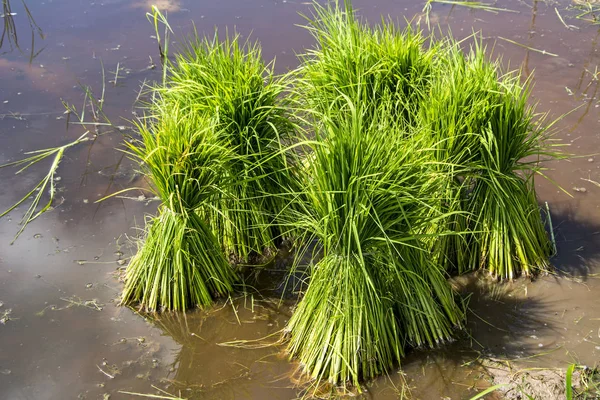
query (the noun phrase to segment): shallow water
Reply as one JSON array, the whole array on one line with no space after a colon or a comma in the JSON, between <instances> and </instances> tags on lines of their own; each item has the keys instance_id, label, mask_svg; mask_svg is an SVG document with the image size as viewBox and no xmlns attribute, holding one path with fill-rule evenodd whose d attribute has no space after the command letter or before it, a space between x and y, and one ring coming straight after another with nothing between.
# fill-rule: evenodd
<instances>
[{"instance_id":1,"label":"shallow water","mask_svg":"<svg viewBox=\"0 0 600 400\"><path fill-rule=\"evenodd\" d=\"M115 275L134 251L127 237L136 236L146 214L155 211L156 203L114 198L96 205L97 199L118 190L143 184L117 149L123 133L106 133L93 142L71 149L60 167L56 208L31 224L13 246L9 245L25 207L0 220L0 318L10 309L6 323L0 325L0 399L131 398L120 392L157 393L153 386L184 397L198 399L289 399L301 394L293 385L294 365L280 355L281 346L261 346L273 342L290 315L290 304L277 305L278 294L265 291L245 295L212 311L188 313L187 318L166 315L159 323L115 304L121 288ZM476 11L434 4L432 21L450 29L458 39L480 30L487 44L512 67L522 66L535 82L534 94L540 109L555 117L572 111L557 124L558 135L576 157L548 165L547 175L573 194L570 198L549 182L538 180L539 199L550 206L559 254L553 261L563 274L509 284L490 293L465 277L457 280L472 293L467 331L463 338L434 351L412 351L400 370L372 383L365 398L396 399L406 381L415 399L468 398L490 384L479 357L509 359L514 369L538 367L565 367L572 362L594 365L600 358L600 238L599 187L586 180L600 181L599 77L593 78L600 60L598 28L572 18L564 10L568 2L519 1L504 1L501 5L518 13ZM65 144L83 133L81 126L71 125L68 130L61 99L80 108L84 98L77 82L91 86L96 94L102 90L102 63L106 77L105 113L117 125L127 126L141 82L160 78L161 70L147 68L160 61L153 30L144 15L152 2L116 0L92 3L69 0L28 2L29 10L46 38L36 37L34 53L44 48L30 63L31 29L21 2L12 4L21 52L4 44L0 58L0 164L18 158L25 151ZM157 3L168 10L170 23L177 33L189 32L194 22L199 32L212 33L213 26L233 28L262 42L265 58L276 57L279 72L296 66L296 53L313 44L307 32L295 25L304 23L298 12L308 12L309 4L300 1L236 0L217 2L164 0ZM383 13L403 21L421 13L423 3L404 0L355 1L355 6L373 22ZM25 174L13 176L14 170L0 170L0 210L4 210L32 187L44 172L42 167ZM262 272L259 282L282 282L282 273L276 268ZM567 22L581 28L569 31L556 16L555 6ZM525 49L500 38L519 42L542 52ZM110 83L119 68L117 84ZM222 345L238 340L238 346Z\"/></svg>"}]
</instances>

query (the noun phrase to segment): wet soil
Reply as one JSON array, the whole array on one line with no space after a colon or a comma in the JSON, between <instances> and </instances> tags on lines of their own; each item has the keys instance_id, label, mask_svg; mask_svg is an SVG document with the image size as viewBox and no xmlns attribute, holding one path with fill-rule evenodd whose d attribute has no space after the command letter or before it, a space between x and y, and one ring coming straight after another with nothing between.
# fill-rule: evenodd
<instances>
[{"instance_id":1,"label":"wet soil","mask_svg":"<svg viewBox=\"0 0 600 400\"><path fill-rule=\"evenodd\" d=\"M156 388L191 399L291 399L303 394L292 381L297 365L286 360L276 342L290 314L292 303L278 303L281 291L251 290L210 310L190 312L187 316L163 315L159 321L116 304L121 285L116 277L134 251L128 239L137 235L146 215L155 212L156 202L114 198L96 205L95 201L117 190L145 185L118 148L126 131L110 132L100 129L98 139L70 150L59 168L58 194L54 209L31 224L15 245L9 245L24 210L23 206L0 221L0 399L126 399L133 395L121 392L158 393ZM552 260L558 272L531 281L523 280L499 286L471 277L458 278L455 284L471 295L467 329L454 341L434 350L410 351L402 367L371 383L364 398L393 399L409 390L415 399L467 399L499 380L489 361L511 366L514 371L539 368L564 369L573 362L594 366L600 359L600 187L592 182L600 182L600 80L598 76L600 29L573 18L566 1L506 0L501 6L516 11L493 13L435 4L431 20L460 39L480 30L488 47L513 67L522 66L535 82L534 99L553 118L566 114L557 125L557 137L570 146L565 149L574 155L571 159L549 163L547 175L573 195L568 196L548 181L537 180L540 202L549 202L559 255ZM114 124L128 126L141 82L160 78L160 68L149 68L159 60L154 33L145 16L151 2L116 0L93 2L67 1L28 1L29 10L46 37L42 40L34 30L36 57L30 61L32 32L22 3L12 2L21 52L5 43L0 54L0 164L16 159L25 151L65 144L83 134L82 127L70 124L68 131L61 99L80 107L84 99L79 82L101 92L103 64L107 83L104 110ZM168 11L169 20L176 33L190 32L194 22L199 32L211 33L214 26L233 28L262 42L265 58L276 57L279 72L297 66L295 54L312 45L298 12L308 12L309 4L298 0L272 0L204 2L166 0L157 4ZM6 209L38 182L48 165L41 165L29 173L14 175L14 170L0 170L0 210ZM423 3L404 0L356 1L355 6L373 22L383 13L401 21L421 14ZM280 265L260 271L257 287L268 287L284 280ZM556 15L555 6L566 21L580 29L567 29ZM144 193L135 190L127 195L135 199ZM525 49L504 39L531 47ZM500 392L488 398L501 398Z\"/></svg>"}]
</instances>

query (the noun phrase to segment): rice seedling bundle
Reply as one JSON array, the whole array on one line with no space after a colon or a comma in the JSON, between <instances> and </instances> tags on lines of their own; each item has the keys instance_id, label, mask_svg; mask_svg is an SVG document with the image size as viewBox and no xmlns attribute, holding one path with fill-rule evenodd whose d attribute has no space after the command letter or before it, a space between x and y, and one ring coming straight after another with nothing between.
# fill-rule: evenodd
<instances>
[{"instance_id":1,"label":"rice seedling bundle","mask_svg":"<svg viewBox=\"0 0 600 400\"><path fill-rule=\"evenodd\" d=\"M439 47L435 45L425 49L425 38L420 31L409 26L403 30L398 29L392 22L383 20L379 25L372 27L366 23L357 19L350 2L345 2L343 7L336 1L324 6L315 3L313 16L306 27L317 42L317 47L301 55L302 71L296 86L309 107L327 114L346 105L341 93L355 100L362 96L361 101L376 109L384 98L383 93L394 93L393 106L389 111L399 123L410 123L412 113L422 100L423 88L427 86L432 72L432 64ZM372 110L369 114L374 115L376 110Z\"/></svg>"},{"instance_id":2,"label":"rice seedling bundle","mask_svg":"<svg viewBox=\"0 0 600 400\"><path fill-rule=\"evenodd\" d=\"M187 112L199 114L210 120L232 154L224 173L232 184L224 188L213 206L200 209L202 216L207 220L227 255L235 262L248 262L251 257L274 252L281 233L275 217L287 207L289 201L285 194L298 191L283 146L288 143L294 127L287 115L284 93L286 86L282 79L275 76L272 64L266 66L262 59L260 47L255 43L242 43L237 35L220 40L217 34L211 39L199 39L196 34L176 57L176 61L171 67L166 85L159 92L166 103L176 106Z\"/></svg>"},{"instance_id":3,"label":"rice seedling bundle","mask_svg":"<svg viewBox=\"0 0 600 400\"><path fill-rule=\"evenodd\" d=\"M224 256L219 243L207 222L195 212L197 208L211 204L223 185L224 170L231 157L231 152L212 125L205 117L185 111L156 99L153 105L155 114L152 118L140 121L137 126L142 139L127 143L130 154L142 163L144 173L152 183L153 189L161 201L157 216L147 220L145 236L126 271L125 286L122 296L122 304L137 303L145 311L158 311L162 309L185 311L189 307L210 305L215 296L224 296L230 293L237 278Z\"/></svg>"},{"instance_id":4,"label":"rice seedling bundle","mask_svg":"<svg viewBox=\"0 0 600 400\"><path fill-rule=\"evenodd\" d=\"M453 39L435 42L426 49L424 37L410 29L399 31L385 21L374 29L356 20L349 1L342 10L337 2L324 7L315 4L315 17L308 26L318 45L302 57L296 87L297 100L309 126L311 154L304 160L305 208L294 221L322 244L322 258L312 267L310 280L305 293L289 323L290 354L299 360L305 373L318 382L358 385L399 362L405 346L433 346L451 336L452 328L461 324L463 315L446 281L445 270L462 272L482 267L499 277L509 278L547 266L550 246L536 201L533 176L539 170L539 156L552 155L544 144L547 130L528 104L529 84L521 84L519 73L500 75L499 63L486 61L485 50L477 43L466 56Z\"/></svg>"},{"instance_id":5,"label":"rice seedling bundle","mask_svg":"<svg viewBox=\"0 0 600 400\"><path fill-rule=\"evenodd\" d=\"M433 79L427 101L420 109L420 122L432 136L440 169L447 172L447 190L451 197L444 203L464 213L453 214L446 227L454 230L471 233L466 239L456 236L445 236L437 243L444 251L446 266L459 272L485 267L494 276L511 279L522 273L527 275L548 265L551 247L537 203L533 178L538 170L541 156L553 156L546 144L547 129L543 124L543 118L536 118L533 107L527 104L530 91L529 83L522 84L519 72L500 75L499 61L491 62L485 59L485 50L477 42L466 56L458 46L450 42L445 55L440 58L437 76Z\"/></svg>"},{"instance_id":6,"label":"rice seedling bundle","mask_svg":"<svg viewBox=\"0 0 600 400\"><path fill-rule=\"evenodd\" d=\"M222 42L217 34L211 39L199 39L196 34L184 46L173 62L168 62L164 83L152 87L152 101L148 104L149 116L138 125L142 140L129 146L132 154L139 159L162 202L158 217L148 221L147 235L127 271L123 303L138 301L143 308L154 311L160 308L185 310L189 305L209 305L213 298L230 293L237 278L228 261L242 262L274 252L281 235L276 218L289 204L288 198L297 191L295 175L290 170L284 146L294 128L286 114L283 96L285 87L281 79L274 76L273 65L264 65L258 44L239 42L239 36L228 37Z\"/></svg>"},{"instance_id":7,"label":"rice seedling bundle","mask_svg":"<svg viewBox=\"0 0 600 400\"><path fill-rule=\"evenodd\" d=\"M378 375L398 364L407 344L432 346L451 337L452 328L461 323L462 313L445 278L445 272L428 260L427 250L417 234L428 217L422 200L434 194L422 192L436 187L427 183L425 160L429 157L416 141L404 141L389 110L394 106L390 95L376 106L370 104L340 95L346 105L327 115L315 113L314 139L307 142L313 151L306 160L305 181L306 202L293 222L311 237L317 238L322 246L322 257L312 268L308 286L288 324L289 354L299 360L305 373L318 382L336 385L350 384L360 389L360 382Z\"/></svg>"}]
</instances>

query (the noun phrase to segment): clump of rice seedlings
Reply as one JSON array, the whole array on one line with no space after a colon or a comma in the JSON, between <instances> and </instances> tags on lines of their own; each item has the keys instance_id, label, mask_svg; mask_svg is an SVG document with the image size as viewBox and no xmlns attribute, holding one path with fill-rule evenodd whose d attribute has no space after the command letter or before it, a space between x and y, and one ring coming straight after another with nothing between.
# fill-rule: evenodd
<instances>
[{"instance_id":1,"label":"clump of rice seedlings","mask_svg":"<svg viewBox=\"0 0 600 400\"><path fill-rule=\"evenodd\" d=\"M200 39L196 34L184 46L173 62L165 61L166 73L163 83L152 88L152 98L148 106L149 116L138 125L143 140L129 145L131 151L142 163L162 203L158 216L149 221L145 239L127 271L123 303L138 302L145 310L154 311L161 307L170 310L184 310L191 305L209 305L214 298L230 293L237 278L228 261L247 263L277 250L275 245L282 235L276 217L289 206L289 197L298 192L284 146L294 128L285 111L283 95L286 88L282 79L274 76L273 65L264 65L258 44L240 43L239 35L221 41L217 34L211 39Z\"/></svg>"},{"instance_id":2,"label":"clump of rice seedlings","mask_svg":"<svg viewBox=\"0 0 600 400\"><path fill-rule=\"evenodd\" d=\"M407 344L431 346L450 338L452 329L461 323L463 314L456 302L443 270L428 260L427 248L417 234L427 222L426 203L436 185L430 184L426 166L427 155L418 142L403 140L389 110L394 107L390 94L375 109L373 105L340 94L346 105L328 114L314 113L314 139L306 142L312 151L305 161L305 202L292 222L310 237L317 239L322 247L322 257L312 268L308 286L287 327L289 335L289 354L300 361L304 373L316 382L334 385L351 385L359 389L362 381L375 377L398 364Z\"/></svg>"},{"instance_id":3,"label":"clump of rice seedlings","mask_svg":"<svg viewBox=\"0 0 600 400\"><path fill-rule=\"evenodd\" d=\"M219 139L229 150L232 156L223 170L224 178L234 182L221 192L215 202L199 211L210 226L227 255L235 262L249 262L253 256L267 255L274 252L281 233L276 220L278 214L285 210L290 200L283 194L298 192L284 148L285 144L289 143L294 127L287 115L284 93L287 87L282 78L275 76L272 64L265 65L258 43L243 43L239 36L227 37L222 42L216 33L213 38L200 39L196 34L186 44L170 66L165 86L158 89L164 102L170 106L177 107L183 112L198 114L211 121L219 135Z\"/></svg>"},{"instance_id":4,"label":"clump of rice seedlings","mask_svg":"<svg viewBox=\"0 0 600 400\"><path fill-rule=\"evenodd\" d=\"M477 42L466 56L456 44L450 41L445 55L440 57L437 76L432 80L426 102L420 109L420 123L432 138L440 171L447 173L446 187L449 197L443 202L448 207L465 213L453 214L444 229L472 232L467 237L449 236L443 237L437 242L446 266L461 273L478 268L486 268L494 276L511 279L522 273L526 275L546 267L552 248L538 207L533 179L539 168L540 157L553 155L546 144L547 128L543 124L543 118L537 118L533 107L528 105L529 83L521 84L520 73L500 74L499 62L486 61L485 50Z\"/></svg>"},{"instance_id":5,"label":"clump of rice seedlings","mask_svg":"<svg viewBox=\"0 0 600 400\"><path fill-rule=\"evenodd\" d=\"M472 195L470 212L475 216L475 230L483 232L482 236L477 239L480 247L480 263L494 275L501 278L512 279L522 273L526 276L550 266L548 260L552 252L552 245L546 230L537 201L534 183L534 176L540 169L539 162L541 156L552 155L544 145L544 140L547 135L547 128L535 121L534 109L527 104L530 90L528 84L521 86L519 73L502 77L498 104L489 110L488 122L479 135L481 141L478 177Z\"/></svg>"},{"instance_id":6,"label":"clump of rice seedlings","mask_svg":"<svg viewBox=\"0 0 600 400\"><path fill-rule=\"evenodd\" d=\"M357 18L350 2L345 1L343 6L337 1L324 6L314 3L314 15L308 19L307 28L317 42L316 48L308 51L301 57L302 64L300 77L296 85L299 92L311 108L324 113L330 113L332 109L339 109L345 106L345 102L340 93L355 99L363 96L362 102L376 109L385 92L394 93L394 107L389 110L399 122L411 121L411 112L422 100L422 87L427 86L432 70L432 63L438 49L435 45L425 49L426 37L419 31L409 26L403 30L398 29L392 22L383 20L379 25L372 27ZM322 104L316 104L313 100L318 100Z\"/></svg>"},{"instance_id":7,"label":"clump of rice seedlings","mask_svg":"<svg viewBox=\"0 0 600 400\"><path fill-rule=\"evenodd\" d=\"M136 124L142 139L127 143L131 155L140 161L155 193L162 202L157 216L148 220L145 236L126 271L125 286L122 296L122 304L137 303L145 311L172 310L185 310L193 306L205 306L211 304L215 297L228 295L232 290L237 277L222 253L220 244L208 224L195 210L212 204L220 189L228 184L224 179L226 166L232 157L230 149L220 136L219 132L207 118L156 99L154 103L154 116Z\"/></svg>"},{"instance_id":8,"label":"clump of rice seedlings","mask_svg":"<svg viewBox=\"0 0 600 400\"><path fill-rule=\"evenodd\" d=\"M430 136L431 144L439 173L446 178L440 188L441 192L439 207L450 213L447 219L430 228L430 233L434 235L443 231L458 232L466 232L473 226L472 217L469 213L468 199L474 183L474 175L469 166L478 165L480 142L478 134L487 123L485 110L492 108L496 99L497 75L494 66L486 61L484 52L479 49L473 50L466 58L461 48L450 39L445 42L443 54L436 61L436 76L431 81L424 104L418 111L420 124L424 132ZM439 258L438 262L448 270L460 273L468 272L478 266L477 253L478 244L471 235L441 235L433 238L433 253Z\"/></svg>"}]
</instances>

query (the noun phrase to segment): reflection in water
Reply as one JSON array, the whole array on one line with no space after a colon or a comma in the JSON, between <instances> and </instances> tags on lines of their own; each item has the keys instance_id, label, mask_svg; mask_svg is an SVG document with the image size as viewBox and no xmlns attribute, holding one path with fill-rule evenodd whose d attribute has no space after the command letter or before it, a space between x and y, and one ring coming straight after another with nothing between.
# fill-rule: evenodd
<instances>
[{"instance_id":1,"label":"reflection in water","mask_svg":"<svg viewBox=\"0 0 600 400\"><path fill-rule=\"evenodd\" d=\"M11 0L2 0L2 11L3 27L2 34L0 37L0 51L7 42L10 49L4 52L5 53L16 49L21 50L17 33L17 29L14 17L18 14L12 10ZM31 31L31 45L29 59L30 64L44 49L44 47L36 51L35 44L36 35L38 36L43 40L45 36L42 30L36 22L24 0L22 0L23 7L28 19Z\"/></svg>"},{"instance_id":2,"label":"reflection in water","mask_svg":"<svg viewBox=\"0 0 600 400\"><path fill-rule=\"evenodd\" d=\"M532 10L532 16L530 25L527 45L531 47L533 38L536 33L535 28L535 24L537 16L538 8L538 0L534 0ZM527 49L524 62L523 69L526 77L529 78L531 72L529 64L530 56L530 51L531 50Z\"/></svg>"},{"instance_id":3,"label":"reflection in water","mask_svg":"<svg viewBox=\"0 0 600 400\"><path fill-rule=\"evenodd\" d=\"M114 190L132 186L129 161L113 151L115 135L99 135L89 160L87 147L80 146L65 159L61 175L67 201L54 212L36 221L35 230L11 247L6 245L15 232L4 221L0 222L0 301L0 318L9 307L14 311L6 325L0 325L0 399L74 398L134 398L117 393L122 390L149 394L152 384L188 399L288 399L298 397L290 379L296 365L272 355L280 349L246 349L218 346L224 342L259 339L281 330L292 311L290 307L252 313L252 300L237 309L240 324L230 304L221 310L188 313L187 319L161 316L163 324L156 323L164 336L157 338L158 330L125 309L108 306L100 312L75 307L41 317L35 314L63 296L51 284L83 299L97 298L108 305L121 287L110 274L129 254L116 237L127 232L149 210L141 203L128 201L126 211L117 199L93 205L95 198L101 198L109 183ZM515 289L509 293L467 286L473 292L467 337L436 350L409 353L400 370L376 380L370 390L376 400L398 399L404 373L416 399L469 398L490 384L478 361L486 355L504 361L522 357L516 368L563 367L574 361L594 365L600 358L598 339L600 301L598 274L600 254L600 223L596 199L600 189L592 186L568 202L551 187L542 197L551 204L559 255L553 262L567 278L542 277L535 282L515 282L502 287ZM57 2L28 2L34 16L48 34L48 42L62 54L44 51L30 67L24 57L0 58L0 131L0 164L21 155L21 149L52 147L74 137L64 132L64 120L54 120L63 112L31 115L25 112L52 111L60 107L59 97L79 105L84 95L69 89L76 83L73 76L101 85L100 62L89 57L95 49L107 65L141 71L121 79L105 102L110 116L128 114L141 80L161 79L161 69L142 71L155 45L139 7L149 7L149 1L110 0L105 7L72 0ZM517 2L522 13L508 24L505 14L474 14L458 6L449 21L458 35L462 27L469 34L476 17L487 18L478 24L490 38L500 35L561 54L575 65L571 68L530 52L528 68L538 68L536 95L552 105L552 113L569 113L576 99L580 105L598 90L596 30L589 29L568 33L545 0ZM293 35L290 18L304 1L275 2L260 0L239 12L235 6L251 3L243 0L210 3L187 0L172 10L173 26L184 26L194 19L200 31L236 22L244 32L253 30L271 54L289 53L283 61L293 65L292 47L298 50L311 45L304 37ZM557 163L555 172L549 172L565 188L583 176L598 181L599 157L589 163L587 158ZM28 48L29 35L21 0L12 0L8 24L4 17L3 52L15 47L9 36L17 25L21 47ZM275 263L261 270L257 287L264 295L279 299L287 280L283 267ZM578 129L586 146L572 152L579 154L599 147L594 100ZM407 0L356 0L357 5L378 16L381 9L396 16L416 4ZM13 184L1 175L0 209L35 177ZM560 128L572 126L587 107L585 103L567 119L562 120ZM524 50L506 45L504 59L521 60ZM95 365L110 373L110 366L117 364L123 373L110 380ZM443 25L450 6L439 6L436 22ZM257 7L262 4L281 4L266 11ZM81 265L73 260L94 260L97 255L98 262ZM568 85L576 94L568 98L563 86ZM282 282L280 289L268 293L274 282ZM301 290L303 275L293 278ZM3 14L10 0L0 0ZM57 23L42 22L45 13ZM118 42L123 44L121 51L112 51ZM291 280L286 288L296 290ZM17 116L12 108L24 111ZM133 338L122 344L120 338ZM244 14L239 21L234 14Z\"/></svg>"},{"instance_id":4,"label":"reflection in water","mask_svg":"<svg viewBox=\"0 0 600 400\"><path fill-rule=\"evenodd\" d=\"M586 106L582 114L577 121L571 128L571 132L575 131L588 114L594 101L598 99L597 95L600 88L600 73L597 65L593 71L591 71L591 65L597 53L597 48L598 40L600 37L600 28L593 39L590 51L583 65L582 71L576 88L577 95L580 100L585 100ZM583 88L586 76L591 75L590 82Z\"/></svg>"},{"instance_id":5,"label":"reflection in water","mask_svg":"<svg viewBox=\"0 0 600 400\"><path fill-rule=\"evenodd\" d=\"M132 3L132 7L135 8L147 10L149 11L153 5L154 6L163 12L176 12L181 10L181 0L140 0Z\"/></svg>"},{"instance_id":6,"label":"reflection in water","mask_svg":"<svg viewBox=\"0 0 600 400\"><path fill-rule=\"evenodd\" d=\"M168 375L163 381L176 390L186 390L187 394L194 398L198 397L212 399L235 398L239 396L243 398L254 398L250 393L259 390L269 393L269 398L278 398L272 391L276 391L285 398L296 392L289 381L293 366L282 357L280 344L281 328L285 325L287 306L277 307L278 301L265 299L257 300L250 296L227 302L220 308L187 313L164 313L157 317L150 317L155 325L162 331L162 335L170 337L180 346L170 367ZM258 389L255 382L262 382ZM262 395L255 398L267 398Z\"/></svg>"}]
</instances>

